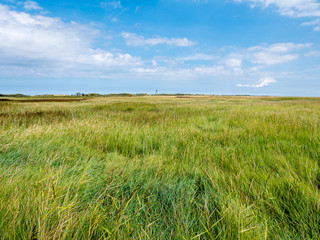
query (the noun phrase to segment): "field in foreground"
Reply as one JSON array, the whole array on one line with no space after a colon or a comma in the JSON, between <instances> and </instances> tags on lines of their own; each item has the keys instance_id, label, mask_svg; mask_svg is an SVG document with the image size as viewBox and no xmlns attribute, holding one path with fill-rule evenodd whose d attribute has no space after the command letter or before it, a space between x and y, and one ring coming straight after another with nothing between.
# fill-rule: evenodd
<instances>
[{"instance_id":1,"label":"field in foreground","mask_svg":"<svg viewBox=\"0 0 320 240\"><path fill-rule=\"evenodd\" d=\"M198 97L147 97L128 97L90 98L79 101L0 101L0 239L6 239L313 239L320 239L320 98Z\"/></svg>"}]
</instances>

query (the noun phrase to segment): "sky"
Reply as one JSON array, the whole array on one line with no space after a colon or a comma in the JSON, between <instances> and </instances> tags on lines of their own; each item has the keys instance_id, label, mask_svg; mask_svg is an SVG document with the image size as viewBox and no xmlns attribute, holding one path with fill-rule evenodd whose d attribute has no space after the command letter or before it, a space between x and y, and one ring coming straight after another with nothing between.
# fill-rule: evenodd
<instances>
[{"instance_id":1,"label":"sky","mask_svg":"<svg viewBox=\"0 0 320 240\"><path fill-rule=\"evenodd\" d=\"M111 93L161 93L182 93L228 95L314 96L320 96L320 0L123 0L37 0L0 0L0 94L19 93L34 95L38 94Z\"/></svg>"}]
</instances>

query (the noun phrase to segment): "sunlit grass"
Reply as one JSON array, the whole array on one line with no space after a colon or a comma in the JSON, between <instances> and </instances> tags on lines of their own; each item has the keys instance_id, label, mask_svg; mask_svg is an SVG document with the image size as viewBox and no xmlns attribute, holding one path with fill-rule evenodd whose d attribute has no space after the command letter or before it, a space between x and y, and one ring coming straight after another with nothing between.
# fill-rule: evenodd
<instances>
[{"instance_id":1,"label":"sunlit grass","mask_svg":"<svg viewBox=\"0 0 320 240\"><path fill-rule=\"evenodd\" d=\"M320 234L320 99L314 98L228 97L210 96L184 97L164 96L154 97L144 96L140 97L125 97L91 98L77 102L0 102L0 236L4 239L218 239L320 239Z\"/></svg>"}]
</instances>

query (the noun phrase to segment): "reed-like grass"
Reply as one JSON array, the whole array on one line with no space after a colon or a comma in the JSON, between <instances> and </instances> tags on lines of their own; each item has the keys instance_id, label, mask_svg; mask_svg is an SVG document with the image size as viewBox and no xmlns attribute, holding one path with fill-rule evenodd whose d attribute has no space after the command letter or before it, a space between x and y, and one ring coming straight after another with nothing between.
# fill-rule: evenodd
<instances>
[{"instance_id":1,"label":"reed-like grass","mask_svg":"<svg viewBox=\"0 0 320 240\"><path fill-rule=\"evenodd\" d=\"M125 97L91 98L78 102L31 101L25 102L0 101L0 239L320 239L320 98L225 97L191 96L184 97L165 96L161 97L143 96L139 97Z\"/></svg>"}]
</instances>

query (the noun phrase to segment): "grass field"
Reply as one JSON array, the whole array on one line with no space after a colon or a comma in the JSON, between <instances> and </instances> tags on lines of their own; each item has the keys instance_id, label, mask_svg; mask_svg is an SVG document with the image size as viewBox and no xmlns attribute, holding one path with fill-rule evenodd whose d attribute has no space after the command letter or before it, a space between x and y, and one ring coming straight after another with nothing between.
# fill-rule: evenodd
<instances>
[{"instance_id":1,"label":"grass field","mask_svg":"<svg viewBox=\"0 0 320 240\"><path fill-rule=\"evenodd\" d=\"M143 96L133 97L86 98L79 101L56 101L21 99L17 101L0 101L0 239L320 239L320 98L233 97L205 96Z\"/></svg>"}]
</instances>

